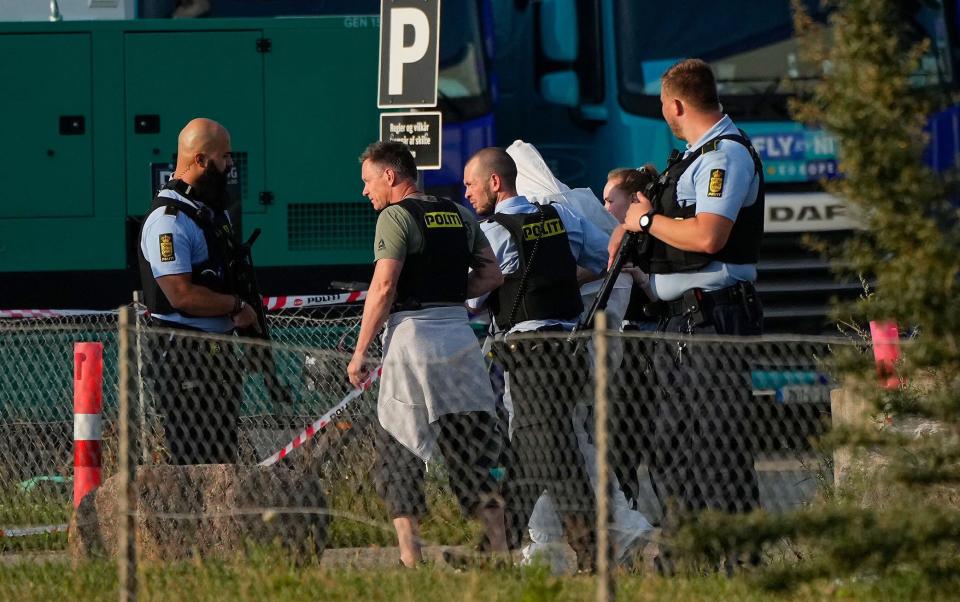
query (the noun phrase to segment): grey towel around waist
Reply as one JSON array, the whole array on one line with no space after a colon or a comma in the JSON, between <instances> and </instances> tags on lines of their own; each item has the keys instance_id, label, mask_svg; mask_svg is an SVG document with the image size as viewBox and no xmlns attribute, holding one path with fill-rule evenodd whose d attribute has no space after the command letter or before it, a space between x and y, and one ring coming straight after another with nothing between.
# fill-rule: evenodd
<instances>
[{"instance_id":1,"label":"grey towel around waist","mask_svg":"<svg viewBox=\"0 0 960 602\"><path fill-rule=\"evenodd\" d=\"M475 411L496 412L494 395L478 341L468 323L466 309L459 306L449 306L394 313L389 317L383 337L383 367L378 402L379 423L401 443L424 460L428 459L433 450L435 435L430 425L445 414Z\"/></svg>"}]
</instances>

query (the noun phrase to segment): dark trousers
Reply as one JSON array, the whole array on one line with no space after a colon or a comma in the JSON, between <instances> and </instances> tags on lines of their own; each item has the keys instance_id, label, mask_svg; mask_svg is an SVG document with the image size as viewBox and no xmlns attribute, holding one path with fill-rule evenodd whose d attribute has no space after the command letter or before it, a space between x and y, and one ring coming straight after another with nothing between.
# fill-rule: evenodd
<instances>
[{"instance_id":1,"label":"dark trousers","mask_svg":"<svg viewBox=\"0 0 960 602\"><path fill-rule=\"evenodd\" d=\"M743 348L713 343L679 344L675 341L661 341L652 357L654 394L658 401L653 434L654 456L650 466L652 482L664 512L664 527L668 530L686 517L707 509L733 513L748 512L759 506L758 482L754 467L752 421L754 411L748 359ZM696 324L692 315L676 316L662 322L661 331L686 334L761 335L760 311L748 313L740 303L717 304L705 312L706 324Z\"/></svg>"},{"instance_id":2,"label":"dark trousers","mask_svg":"<svg viewBox=\"0 0 960 602\"><path fill-rule=\"evenodd\" d=\"M631 503L635 503L639 494L638 466L643 465L649 468L654 462L654 424L662 398L653 371L652 355L655 339L623 337L623 359L620 368L611 372L609 389L610 407L608 423L609 437L608 459L626 497Z\"/></svg>"},{"instance_id":3,"label":"dark trousers","mask_svg":"<svg viewBox=\"0 0 960 602\"><path fill-rule=\"evenodd\" d=\"M179 465L236 463L238 459L238 420L243 378L240 362L233 346L222 342L188 336L158 334L153 351L153 361L147 372L153 376L159 411L164 414L164 429L170 464Z\"/></svg>"},{"instance_id":4,"label":"dark trousers","mask_svg":"<svg viewBox=\"0 0 960 602\"><path fill-rule=\"evenodd\" d=\"M511 547L518 547L537 500L545 490L551 494L562 520L568 541L577 553L579 565L583 568L591 566L595 553L595 498L573 427L573 415L576 404L588 398L589 358L585 352L573 357L571 347L559 340L526 340L511 343L500 348L497 354L508 373L510 392L514 410L513 426L504 492L508 538Z\"/></svg>"},{"instance_id":5,"label":"dark trousers","mask_svg":"<svg viewBox=\"0 0 960 602\"><path fill-rule=\"evenodd\" d=\"M450 486L458 500L462 511L467 516L476 516L481 508L500 506L502 501L497 491L498 484L492 470L496 468L500 449L496 416L486 412L465 412L443 415L437 418L437 450L443 457L449 479ZM401 444L378 423L375 427L376 466L373 476L375 488L384 501L391 518L404 517L421 517L428 509L424 490L425 464L420 458Z\"/></svg>"}]
</instances>

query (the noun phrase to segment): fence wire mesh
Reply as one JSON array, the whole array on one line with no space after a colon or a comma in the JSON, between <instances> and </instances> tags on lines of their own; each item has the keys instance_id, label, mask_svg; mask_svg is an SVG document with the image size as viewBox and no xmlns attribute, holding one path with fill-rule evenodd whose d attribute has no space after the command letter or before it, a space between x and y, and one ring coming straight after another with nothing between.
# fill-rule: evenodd
<instances>
[{"instance_id":1,"label":"fence wire mesh","mask_svg":"<svg viewBox=\"0 0 960 602\"><path fill-rule=\"evenodd\" d=\"M418 517L415 538L426 546L426 556L457 567L542 562L558 572L593 571L598 554L596 520L599 470L612 479L609 535L616 564L642 572L669 558L671 533L702 509L743 512L756 508L780 512L806 504L832 483L832 458L820 455L810 443L828 427L830 412L829 356L847 341L823 339L678 337L646 332L608 333L607 423L596 423L593 344L588 334L571 341L563 331L513 335L503 341L479 340L458 348L449 341L416 339L413 346L393 342L370 353L371 367L383 363L382 377L361 393L349 385L345 371L359 330L361 306L354 304L270 315L273 343L160 328L141 313L132 327L121 331L114 315L3 321L0 480L4 494L0 528L63 524L70 518L72 345L79 340L104 342L103 485L80 505L71 528L69 550L77 558L109 557L119 549L116 508L124 486L117 473L118 391L125 386L130 396L137 549L147 563L194 558L248 558L270 548L296 564L335 563L372 567L398 563L396 518ZM66 534L0 538L3 551L66 550ZM607 435L609 454L598 459L595 438L600 430ZM491 554L503 539L513 552L510 560ZM129 356L118 357L118 337L128 336ZM128 362L130 381L119 383L119 362Z\"/></svg>"},{"instance_id":2,"label":"fence wire mesh","mask_svg":"<svg viewBox=\"0 0 960 602\"><path fill-rule=\"evenodd\" d=\"M66 543L65 528L72 511L72 480L74 460L74 343L97 342L103 343L102 470L103 481L117 472L118 352L118 312L45 312L0 321L0 465L0 551L63 549ZM278 345L291 347L291 351L282 355L276 371L291 396L280 405L265 387L263 376L253 372L242 379L242 395L239 399L237 433L241 460L253 461L278 440L313 420L315 410L347 389L341 368L327 366L352 346L359 327L360 305L338 305L287 311L268 315L272 338ZM137 408L137 438L135 445L139 464L166 463L168 452L163 429L163 413L157 404L155 377L153 354L160 348L139 336L132 337L131 374L135 375L133 393ZM150 319L140 310L137 316L138 326L149 329Z\"/></svg>"}]
</instances>

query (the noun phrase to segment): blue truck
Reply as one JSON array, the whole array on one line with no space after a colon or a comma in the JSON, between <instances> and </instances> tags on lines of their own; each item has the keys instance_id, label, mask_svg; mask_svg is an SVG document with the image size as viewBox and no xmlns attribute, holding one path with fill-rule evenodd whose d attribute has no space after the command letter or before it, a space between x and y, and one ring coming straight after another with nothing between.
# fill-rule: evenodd
<instances>
[{"instance_id":1,"label":"blue truck","mask_svg":"<svg viewBox=\"0 0 960 602\"><path fill-rule=\"evenodd\" d=\"M824 322L830 297L854 297L863 290L860 281L837 282L822 259L802 245L803 235L810 233L830 241L844 238L855 225L842 201L824 192L821 181L837 175L837 148L832 136L794 121L787 107L790 98L808 89L822 73L805 68L799 57L789 0L729 0L721 3L693 0L678 5L650 0L547 0L540 2L495 0L497 99L495 114L500 145L521 138L536 145L557 176L569 185L601 190L610 168L653 163L662 169L671 149L683 147L662 120L658 81L665 69L681 58L698 57L708 61L716 73L723 108L751 137L764 162L768 186L765 236L759 269L759 288L765 305L768 330L819 332L830 327ZM932 42L915 79L919 85L943 92L944 102L930 118L929 164L941 171L958 167L960 128L957 105L948 101L956 86L958 47L958 1L904 3L905 18L918 37L929 37ZM821 21L827 16L816 0L808 0L807 10Z\"/></svg>"}]
</instances>

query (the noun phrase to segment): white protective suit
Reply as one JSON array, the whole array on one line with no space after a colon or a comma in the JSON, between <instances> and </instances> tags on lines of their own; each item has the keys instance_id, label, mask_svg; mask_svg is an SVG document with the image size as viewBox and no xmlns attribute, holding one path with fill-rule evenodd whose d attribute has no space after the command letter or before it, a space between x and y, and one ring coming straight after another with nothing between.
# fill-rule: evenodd
<instances>
[{"instance_id":1,"label":"white protective suit","mask_svg":"<svg viewBox=\"0 0 960 602\"><path fill-rule=\"evenodd\" d=\"M517 191L533 202L544 204L552 202L562 204L610 234L617 225L617 220L605 210L602 204L589 188L571 189L555 178L534 145L517 140L505 150L514 160L518 168ZM532 543L523 549L524 563L530 563L535 555L546 560L557 574L563 570L563 528L550 496L544 493L537 502L528 525ZM644 543L652 528L642 513L632 510L615 476L611 474L615 491L612 501L614 509L614 520L610 527L618 563L626 560L634 549ZM606 308L611 328L620 330L629 300L632 286L632 277L621 273ZM584 426L587 413L586 405L576 408L578 416L574 428L593 488L597 489L596 451ZM584 285L580 290L586 312L603 282L598 280ZM622 341L613 338L610 347L612 371L618 369L622 358Z\"/></svg>"}]
</instances>

